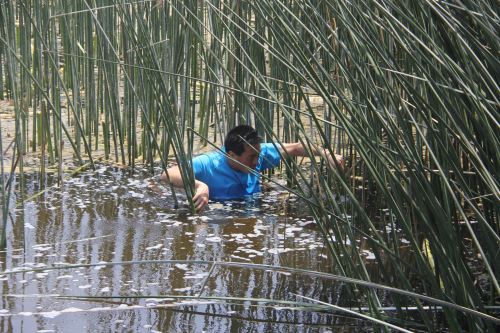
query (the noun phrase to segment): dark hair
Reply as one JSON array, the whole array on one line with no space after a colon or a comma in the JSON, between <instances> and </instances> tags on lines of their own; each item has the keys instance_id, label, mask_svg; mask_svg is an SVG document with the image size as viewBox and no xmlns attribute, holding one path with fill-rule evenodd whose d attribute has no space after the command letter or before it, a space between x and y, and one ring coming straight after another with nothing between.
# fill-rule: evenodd
<instances>
[{"instance_id":1,"label":"dark hair","mask_svg":"<svg viewBox=\"0 0 500 333\"><path fill-rule=\"evenodd\" d=\"M258 135L256 130L250 126L246 125L239 125L230 130L227 135L225 139L224 144L226 152L233 151L236 155L240 156L245 150L245 146L249 144L253 146L260 143L261 139Z\"/></svg>"}]
</instances>

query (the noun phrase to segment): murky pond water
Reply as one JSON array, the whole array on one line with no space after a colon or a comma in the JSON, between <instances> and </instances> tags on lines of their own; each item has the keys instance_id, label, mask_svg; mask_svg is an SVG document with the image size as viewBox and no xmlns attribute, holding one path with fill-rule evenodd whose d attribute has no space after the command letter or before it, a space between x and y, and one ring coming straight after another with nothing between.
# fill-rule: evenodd
<instances>
[{"instance_id":1,"label":"murky pond water","mask_svg":"<svg viewBox=\"0 0 500 333\"><path fill-rule=\"evenodd\" d=\"M151 189L149 175L141 170L129 171L101 165L97 170L66 180L61 188L51 186L41 195L10 212L8 231L8 251L0 253L1 271L0 332L272 332L319 332L360 330L362 323L318 309L301 309L286 301L304 302L300 295L331 303L338 302L342 287L337 282L308 274L277 268L282 266L332 273L331 261L320 231L309 214L305 204L274 188L250 200L238 202L212 203L202 215L191 215L181 194L181 207L176 210L168 188ZM36 175L27 180L28 195L38 192ZM284 301L275 304L269 300Z\"/></svg>"}]
</instances>

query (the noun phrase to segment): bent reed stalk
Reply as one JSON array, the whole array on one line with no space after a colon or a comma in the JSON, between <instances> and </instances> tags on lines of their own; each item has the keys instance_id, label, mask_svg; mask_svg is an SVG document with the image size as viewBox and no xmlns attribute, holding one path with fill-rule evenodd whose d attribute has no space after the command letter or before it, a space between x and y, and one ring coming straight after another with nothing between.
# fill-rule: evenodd
<instances>
[{"instance_id":1,"label":"bent reed stalk","mask_svg":"<svg viewBox=\"0 0 500 333\"><path fill-rule=\"evenodd\" d=\"M32 156L44 155L39 168L57 164L61 181L66 145L82 165L98 154L132 166L137 162L166 168L171 157L180 165L188 196L192 195L194 180L190 160L200 147L208 143L219 145L227 130L242 122L255 126L267 142L301 141L311 152L311 163L307 171L299 161L283 159L290 187L301 197L309 198L311 210L336 261L337 274L369 282L375 281L482 311L486 305L494 305L500 294L498 279L499 245L499 148L498 38L499 19L494 1L275 1L84 0L21 0L0 2L0 99L12 101L15 118L12 146L6 149L6 129L0 129L1 166L2 238L6 236L6 226L13 174L19 174L22 189L25 162ZM445 315L448 330L492 331L494 327L480 317L447 309ZM349 172L341 172L313 158L312 144L346 156ZM372 318L381 319L380 300L375 292L352 289L343 290L341 298L367 299ZM423 321L431 331L438 326L416 299ZM376 264L365 257L367 252L374 253ZM409 305L395 297L395 306ZM473 257L480 259L471 267ZM10 170L3 163L10 160Z\"/></svg>"}]
</instances>

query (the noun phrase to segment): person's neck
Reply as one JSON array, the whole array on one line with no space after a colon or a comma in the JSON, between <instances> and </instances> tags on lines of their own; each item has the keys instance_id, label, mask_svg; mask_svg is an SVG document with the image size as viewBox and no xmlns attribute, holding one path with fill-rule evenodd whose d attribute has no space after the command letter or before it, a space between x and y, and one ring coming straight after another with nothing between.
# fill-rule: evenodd
<instances>
[{"instance_id":1,"label":"person's neck","mask_svg":"<svg viewBox=\"0 0 500 333\"><path fill-rule=\"evenodd\" d=\"M227 164L228 162L229 167L235 171L240 172L241 172L239 164L235 161L229 156L226 156Z\"/></svg>"}]
</instances>

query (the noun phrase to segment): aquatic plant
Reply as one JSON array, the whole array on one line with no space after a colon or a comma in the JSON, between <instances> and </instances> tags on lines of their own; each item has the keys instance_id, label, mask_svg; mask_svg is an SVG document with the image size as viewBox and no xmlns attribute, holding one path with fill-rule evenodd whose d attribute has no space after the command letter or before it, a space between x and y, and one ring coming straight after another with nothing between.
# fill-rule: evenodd
<instances>
[{"instance_id":1,"label":"aquatic plant","mask_svg":"<svg viewBox=\"0 0 500 333\"><path fill-rule=\"evenodd\" d=\"M21 192L26 165L38 167L42 174L55 167L61 181L69 147L78 164L91 163L98 156L132 166L138 161L153 166L159 161L165 168L172 157L181 167L189 196L194 182L189 160L199 147L208 143L218 145L225 132L237 123L251 123L261 132L266 141L282 142L295 141L322 146L347 157L347 170L343 173L313 158L307 171L299 161L284 160L290 190L308 203L325 236L325 241L337 261L338 274L361 280L379 282L485 312L484 306L494 304L500 293L498 280L499 244L499 170L498 17L495 1L482 0L470 1L216 1L20 0L0 2L0 98L11 101L15 116L9 143L5 129L0 129L3 247L13 173L18 173ZM451 331L486 331L495 329L485 318L444 306L447 323ZM353 288L345 296L367 300L373 318L382 318L377 295L372 290L360 291ZM434 326L432 315L415 300L423 321L431 331ZM376 268L366 254L374 254ZM32 156L39 157L39 163L33 165ZM396 299L396 307L405 305Z\"/></svg>"}]
</instances>

